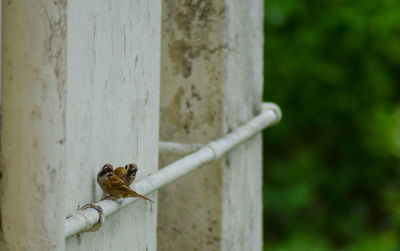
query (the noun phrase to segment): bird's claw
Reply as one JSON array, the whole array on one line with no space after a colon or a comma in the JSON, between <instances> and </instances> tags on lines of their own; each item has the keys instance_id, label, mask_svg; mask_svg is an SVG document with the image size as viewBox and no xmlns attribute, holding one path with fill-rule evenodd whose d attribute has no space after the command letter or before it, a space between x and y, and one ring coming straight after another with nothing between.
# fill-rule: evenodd
<instances>
[{"instance_id":1,"label":"bird's claw","mask_svg":"<svg viewBox=\"0 0 400 251\"><path fill-rule=\"evenodd\" d=\"M100 200L114 200L114 201L118 200L118 197L111 195L109 195L104 197Z\"/></svg>"},{"instance_id":2,"label":"bird's claw","mask_svg":"<svg viewBox=\"0 0 400 251\"><path fill-rule=\"evenodd\" d=\"M90 208L92 208L96 210L99 214L99 221L95 224L93 225L88 229L83 232L94 232L98 231L101 227L105 220L105 215L104 215L102 207L98 206L99 205L89 203L85 205L81 208L78 210L84 210Z\"/></svg>"}]
</instances>

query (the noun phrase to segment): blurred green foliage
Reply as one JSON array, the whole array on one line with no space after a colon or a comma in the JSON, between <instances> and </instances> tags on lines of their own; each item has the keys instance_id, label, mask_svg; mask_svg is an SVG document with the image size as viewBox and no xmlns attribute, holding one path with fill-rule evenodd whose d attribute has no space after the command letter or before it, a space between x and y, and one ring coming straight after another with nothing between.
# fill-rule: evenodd
<instances>
[{"instance_id":1,"label":"blurred green foliage","mask_svg":"<svg viewBox=\"0 0 400 251\"><path fill-rule=\"evenodd\" d=\"M400 51L400 0L289 0L285 1L269 0L265 2L265 82L264 99L279 103L283 112L283 119L279 125L264 132L264 250L358 250L363 251L400 250Z\"/></svg>"}]
</instances>

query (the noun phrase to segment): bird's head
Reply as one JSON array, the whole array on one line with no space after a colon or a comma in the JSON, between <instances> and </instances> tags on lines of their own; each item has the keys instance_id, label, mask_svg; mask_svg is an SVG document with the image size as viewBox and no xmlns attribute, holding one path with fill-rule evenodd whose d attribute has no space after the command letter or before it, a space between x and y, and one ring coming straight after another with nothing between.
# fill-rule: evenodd
<instances>
[{"instance_id":1,"label":"bird's head","mask_svg":"<svg viewBox=\"0 0 400 251\"><path fill-rule=\"evenodd\" d=\"M99 177L103 177L113 175L113 166L110 164L105 164L100 171L97 176Z\"/></svg>"},{"instance_id":2,"label":"bird's head","mask_svg":"<svg viewBox=\"0 0 400 251\"><path fill-rule=\"evenodd\" d=\"M132 175L136 175L136 173L138 169L136 164L127 164L129 165L125 165L125 170L126 170L128 175L130 176Z\"/></svg>"}]
</instances>

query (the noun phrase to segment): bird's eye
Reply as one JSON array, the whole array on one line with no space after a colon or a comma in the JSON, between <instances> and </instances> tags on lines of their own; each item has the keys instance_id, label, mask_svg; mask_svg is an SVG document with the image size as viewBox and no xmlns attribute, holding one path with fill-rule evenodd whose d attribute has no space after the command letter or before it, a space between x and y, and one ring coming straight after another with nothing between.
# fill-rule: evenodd
<instances>
[{"instance_id":1,"label":"bird's eye","mask_svg":"<svg viewBox=\"0 0 400 251\"><path fill-rule=\"evenodd\" d=\"M110 177L114 175L111 173L106 174L107 177Z\"/></svg>"}]
</instances>

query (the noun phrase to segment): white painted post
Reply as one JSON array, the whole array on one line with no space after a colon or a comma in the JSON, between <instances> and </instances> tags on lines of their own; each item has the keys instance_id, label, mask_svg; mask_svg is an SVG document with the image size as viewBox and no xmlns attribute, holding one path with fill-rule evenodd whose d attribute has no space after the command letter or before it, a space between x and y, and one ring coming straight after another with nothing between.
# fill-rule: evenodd
<instances>
[{"instance_id":1,"label":"white painted post","mask_svg":"<svg viewBox=\"0 0 400 251\"><path fill-rule=\"evenodd\" d=\"M64 250L64 220L65 214L64 207L63 186L66 150L65 143L66 123L65 114L66 91L65 87L66 61L65 55L66 49L66 22L65 18L66 10L65 0L51 1L44 0L30 1L9 1L2 1L2 32L3 36L2 53L2 109L3 121L1 149L2 158L0 172L0 211L1 215L0 228L1 233L0 250Z\"/></svg>"},{"instance_id":2,"label":"white painted post","mask_svg":"<svg viewBox=\"0 0 400 251\"><path fill-rule=\"evenodd\" d=\"M214 1L183 2L176 0L163 1L161 88L161 104L160 137L162 141L170 141L191 144L205 143L228 132L249 120L260 112L262 91L262 14L263 8L261 0L241 1L237 0L231 1L218 0ZM205 166L161 189L159 193L158 230L158 250L262 250L261 163L261 136L257 135L247 142L236 148L220 161ZM160 165L164 166L182 156L178 154L165 153L160 155Z\"/></svg>"},{"instance_id":3,"label":"white painted post","mask_svg":"<svg viewBox=\"0 0 400 251\"><path fill-rule=\"evenodd\" d=\"M136 162L139 168L137 181L141 180L157 170L159 114L160 50L161 3L157 1L124 0L120 1L93 1L69 0L68 9L67 55L68 59L67 88L68 95L67 118L67 147L66 194L65 198L67 214L76 212L79 206L98 201L104 196L95 180L96 174L106 162L118 166ZM157 205L143 200L139 200L108 217L98 232L86 232L66 239L66 250L156 250L156 219ZM156 202L156 191L148 196Z\"/></svg>"},{"instance_id":4,"label":"white painted post","mask_svg":"<svg viewBox=\"0 0 400 251\"><path fill-rule=\"evenodd\" d=\"M263 83L263 4L263 0L256 0L242 1L236 0L234 1L225 1L226 5L225 19L226 23L225 37L227 42L227 46L225 66L226 72L224 100L224 132L228 131L239 126L260 112L261 106ZM227 154L223 168L222 215L222 250L226 251L257 250L262 250L262 162L261 133L252 139L237 147Z\"/></svg>"}]
</instances>

